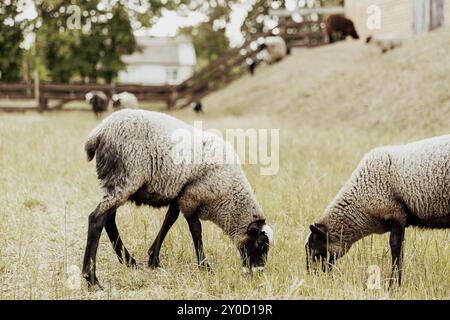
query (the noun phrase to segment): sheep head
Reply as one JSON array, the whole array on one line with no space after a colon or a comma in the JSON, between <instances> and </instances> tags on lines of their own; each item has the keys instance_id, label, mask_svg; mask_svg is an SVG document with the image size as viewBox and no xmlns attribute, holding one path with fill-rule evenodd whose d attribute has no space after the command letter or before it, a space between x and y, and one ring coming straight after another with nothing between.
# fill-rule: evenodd
<instances>
[{"instance_id":1,"label":"sheep head","mask_svg":"<svg viewBox=\"0 0 450 320\"><path fill-rule=\"evenodd\" d=\"M245 273L265 270L264 269L270 245L273 245L273 231L271 227L265 224L265 220L259 220L251 223L247 229L246 236L239 249L243 262L243 272Z\"/></svg>"},{"instance_id":2,"label":"sheep head","mask_svg":"<svg viewBox=\"0 0 450 320\"><path fill-rule=\"evenodd\" d=\"M331 271L331 270L337 259L343 256L348 250L349 246L343 244L342 240L335 241L330 235L328 228L325 224L315 223L317 224L310 225L310 229L311 233L309 234L305 244L307 270L310 271L311 267L315 267L320 266L323 272Z\"/></svg>"}]
</instances>

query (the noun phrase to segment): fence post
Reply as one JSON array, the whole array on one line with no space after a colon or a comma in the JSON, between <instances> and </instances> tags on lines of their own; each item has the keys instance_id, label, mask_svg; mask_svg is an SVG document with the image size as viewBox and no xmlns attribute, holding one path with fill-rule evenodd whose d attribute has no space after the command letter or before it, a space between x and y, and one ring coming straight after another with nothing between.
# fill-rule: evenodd
<instances>
[{"instance_id":1,"label":"fence post","mask_svg":"<svg viewBox=\"0 0 450 320\"><path fill-rule=\"evenodd\" d=\"M37 108L38 107L40 106L40 97L39 78L39 74L37 70L34 70L34 95Z\"/></svg>"},{"instance_id":2,"label":"fence post","mask_svg":"<svg viewBox=\"0 0 450 320\"><path fill-rule=\"evenodd\" d=\"M48 100L45 96L44 94L45 90L43 90L45 85L43 84L39 84L38 88L39 92L39 112L43 112L47 110L48 108Z\"/></svg>"},{"instance_id":3,"label":"fence post","mask_svg":"<svg viewBox=\"0 0 450 320\"><path fill-rule=\"evenodd\" d=\"M167 101L167 107L169 110L175 107L177 99L178 99L178 95L177 86L174 86L168 94Z\"/></svg>"}]
</instances>

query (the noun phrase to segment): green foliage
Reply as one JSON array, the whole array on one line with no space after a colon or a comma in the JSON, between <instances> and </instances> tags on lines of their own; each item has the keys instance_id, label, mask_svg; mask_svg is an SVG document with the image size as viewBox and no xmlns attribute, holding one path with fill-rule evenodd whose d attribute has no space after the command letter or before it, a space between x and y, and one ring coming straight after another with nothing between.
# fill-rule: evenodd
<instances>
[{"instance_id":1,"label":"green foliage","mask_svg":"<svg viewBox=\"0 0 450 320\"><path fill-rule=\"evenodd\" d=\"M120 57L125 54L130 54L137 50L137 45L133 34L133 30L143 27L150 27L156 20L163 8L170 9L175 9L189 2L189 0L113 0L106 2L98 0L35 0L39 18L36 22L36 32L37 36L36 47L39 56L48 70L49 80L60 82L67 82L75 80L86 82L112 82L125 66Z\"/></svg>"},{"instance_id":2,"label":"green foliage","mask_svg":"<svg viewBox=\"0 0 450 320\"><path fill-rule=\"evenodd\" d=\"M17 16L21 13L20 0L13 0L9 1L0 1L0 69L1 73L0 77L0 81L11 82L19 81L21 77L21 68L24 51L21 46L24 36L25 22L17 22Z\"/></svg>"},{"instance_id":3,"label":"green foliage","mask_svg":"<svg viewBox=\"0 0 450 320\"><path fill-rule=\"evenodd\" d=\"M229 20L231 9L230 5L233 1L224 1L212 6L208 6L206 13L208 17L208 20L197 25L198 26L184 28L181 32L192 36L193 42L196 52L197 58L199 62L199 66L205 65L221 56L223 54L229 49L229 40L226 34L226 26Z\"/></svg>"},{"instance_id":4,"label":"green foliage","mask_svg":"<svg viewBox=\"0 0 450 320\"><path fill-rule=\"evenodd\" d=\"M119 2L108 8L102 8L98 6L99 1L77 1L78 8L71 5L74 1L63 0L56 3L52 1L41 1L38 6L40 21L40 26L37 31L37 43L38 50L49 72L50 80L60 82L67 82L73 80L77 80L95 82L100 79L110 83L124 66L121 60L121 54L129 54L135 51L137 46L134 38L129 15L125 7Z\"/></svg>"},{"instance_id":5,"label":"green foliage","mask_svg":"<svg viewBox=\"0 0 450 320\"><path fill-rule=\"evenodd\" d=\"M267 25L268 20L272 19L277 17L271 17L269 13L271 9L277 9L285 7L286 1L284 0L272 1L274 0L253 0L254 3L252 7L249 11L244 23L241 29L243 34L247 37L253 34L269 31ZM344 0L314 0L313 5L317 7L332 6L344 6ZM303 3L306 7L307 2Z\"/></svg>"}]
</instances>

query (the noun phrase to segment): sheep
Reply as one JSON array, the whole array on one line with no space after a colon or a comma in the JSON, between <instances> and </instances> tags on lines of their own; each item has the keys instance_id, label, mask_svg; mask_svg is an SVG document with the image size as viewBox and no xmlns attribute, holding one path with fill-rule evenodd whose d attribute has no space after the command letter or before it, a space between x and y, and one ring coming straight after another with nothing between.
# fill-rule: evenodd
<instances>
[{"instance_id":1,"label":"sheep","mask_svg":"<svg viewBox=\"0 0 450 320\"><path fill-rule=\"evenodd\" d=\"M247 67L250 74L252 76L254 75L257 64L258 64L256 60L252 59L249 59L251 60L247 63Z\"/></svg>"},{"instance_id":2,"label":"sheep","mask_svg":"<svg viewBox=\"0 0 450 320\"><path fill-rule=\"evenodd\" d=\"M402 41L397 34L393 33L389 33L387 34L382 34L370 36L366 38L366 44L372 43L374 45L378 47L382 50L382 53L385 53L396 48L401 46L402 45Z\"/></svg>"},{"instance_id":3,"label":"sheep","mask_svg":"<svg viewBox=\"0 0 450 320\"><path fill-rule=\"evenodd\" d=\"M101 113L106 111L108 106L109 100L105 93L101 91L91 91L87 93L86 92L85 98L86 102L90 104L94 113L98 118Z\"/></svg>"},{"instance_id":4,"label":"sheep","mask_svg":"<svg viewBox=\"0 0 450 320\"><path fill-rule=\"evenodd\" d=\"M288 49L286 43L282 37L278 36L270 36L266 37L264 43L260 45L260 50L264 50L264 54L263 59L267 64L272 64L281 60L287 55Z\"/></svg>"},{"instance_id":5,"label":"sheep","mask_svg":"<svg viewBox=\"0 0 450 320\"><path fill-rule=\"evenodd\" d=\"M372 150L364 157L349 179L326 209L324 214L318 222L310 226L310 232L305 247L307 254L307 269L311 268L309 258L321 264L323 272L330 269L338 258L342 257L356 241L369 235L390 232L390 244L392 263L392 274L390 285L397 283L401 286L402 268L402 250L405 228L411 226L426 228L450 228L450 134L404 145L380 147Z\"/></svg>"},{"instance_id":6,"label":"sheep","mask_svg":"<svg viewBox=\"0 0 450 320\"><path fill-rule=\"evenodd\" d=\"M120 262L130 266L135 266L136 262L122 243L115 221L116 210L128 200L138 205L148 205L154 207L169 207L161 229L149 250L148 266L152 268L159 267L159 251L166 235L181 211L187 221L193 240L199 267L204 270L211 270L204 254L200 220L210 220L222 229L236 245L241 255L244 271L255 271L264 269L267 255L273 238L273 230L266 224L264 214L240 165L239 160L232 146L217 135L200 130L166 114L141 110L123 109L108 116L90 134L84 147L89 161L96 157L97 175L102 184L104 195L97 207L89 216L88 234L82 272L90 287L102 289L95 273L96 253L101 232L104 226ZM194 161L187 156L194 154ZM220 157L221 152L227 160Z\"/></svg>"},{"instance_id":7,"label":"sheep","mask_svg":"<svg viewBox=\"0 0 450 320\"><path fill-rule=\"evenodd\" d=\"M201 102L202 101L196 101L194 104L193 109L195 113L203 113L203 106Z\"/></svg>"},{"instance_id":8,"label":"sheep","mask_svg":"<svg viewBox=\"0 0 450 320\"><path fill-rule=\"evenodd\" d=\"M113 105L114 110L125 108L135 109L138 108L138 101L137 97L133 94L125 91L118 94L114 94L112 97Z\"/></svg>"},{"instance_id":9,"label":"sheep","mask_svg":"<svg viewBox=\"0 0 450 320\"><path fill-rule=\"evenodd\" d=\"M354 39L360 39L360 38L355 28L353 21L347 18L341 14L331 14L326 20L326 32L329 39L329 43L334 43L333 35L336 34L340 36L345 38L350 35Z\"/></svg>"}]
</instances>

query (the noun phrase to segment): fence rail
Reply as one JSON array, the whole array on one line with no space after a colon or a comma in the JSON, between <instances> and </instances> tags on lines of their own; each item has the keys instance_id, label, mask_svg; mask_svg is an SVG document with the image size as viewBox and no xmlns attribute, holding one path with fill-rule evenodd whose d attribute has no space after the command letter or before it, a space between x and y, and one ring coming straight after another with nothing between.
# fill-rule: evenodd
<instances>
[{"instance_id":1,"label":"fence rail","mask_svg":"<svg viewBox=\"0 0 450 320\"><path fill-rule=\"evenodd\" d=\"M36 100L37 107L8 107L0 106L0 111L12 112L36 110L41 111L50 111L61 110L67 102L84 100L87 92L94 90L103 91L109 98L115 93L127 91L136 95L139 101L165 102L168 108L183 108L200 99L212 92L219 89L243 75L247 70L248 66L247 61L251 58L254 62L260 50L257 45L259 38L275 34L284 38L289 48L296 47L313 47L325 44L326 40L324 25L321 21L304 21L299 23L282 19L279 26L267 32L255 34L244 42L242 46L231 49L221 56L196 72L190 77L177 85L171 85L153 86L133 84L64 84L43 82L39 83L16 83L12 84L0 83L0 99L31 99ZM49 100L56 100L57 104L49 108Z\"/></svg>"}]
</instances>

